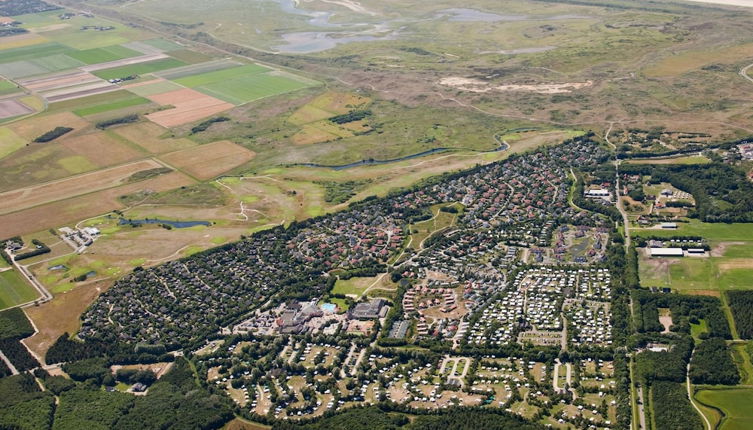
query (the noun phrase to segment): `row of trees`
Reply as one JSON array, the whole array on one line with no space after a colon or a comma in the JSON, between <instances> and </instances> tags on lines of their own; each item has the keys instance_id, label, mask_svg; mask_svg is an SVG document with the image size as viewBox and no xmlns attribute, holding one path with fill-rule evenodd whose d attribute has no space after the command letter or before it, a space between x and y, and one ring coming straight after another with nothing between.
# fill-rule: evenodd
<instances>
[{"instance_id":1,"label":"row of trees","mask_svg":"<svg viewBox=\"0 0 753 430\"><path fill-rule=\"evenodd\" d=\"M753 339L753 291L729 291L727 294L729 306L732 312L737 330L740 337L744 339Z\"/></svg>"}]
</instances>

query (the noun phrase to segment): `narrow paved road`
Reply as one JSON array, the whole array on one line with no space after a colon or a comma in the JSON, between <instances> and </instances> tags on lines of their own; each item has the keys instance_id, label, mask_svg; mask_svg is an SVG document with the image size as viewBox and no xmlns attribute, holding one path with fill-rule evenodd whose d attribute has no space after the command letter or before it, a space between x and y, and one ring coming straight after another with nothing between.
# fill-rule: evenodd
<instances>
[{"instance_id":1,"label":"narrow paved road","mask_svg":"<svg viewBox=\"0 0 753 430\"><path fill-rule=\"evenodd\" d=\"M689 376L690 367L690 363L688 363L687 368L686 379L686 383L689 400L694 408L697 412L703 419L705 423L705 429L712 430L712 427L710 422L704 413L700 409L693 400L693 396L691 384Z\"/></svg>"},{"instance_id":2,"label":"narrow paved road","mask_svg":"<svg viewBox=\"0 0 753 430\"><path fill-rule=\"evenodd\" d=\"M611 146L615 151L615 159L614 163L615 167L615 192L616 206L622 216L624 226L625 248L627 250L629 249L631 244L629 219L627 213L624 209L623 201L620 198L621 192L619 168L620 166L620 161L617 157L616 145L615 145L609 141L609 135L614 125L611 123L605 134L604 138L607 144Z\"/></svg>"},{"instance_id":3,"label":"narrow paved road","mask_svg":"<svg viewBox=\"0 0 753 430\"><path fill-rule=\"evenodd\" d=\"M12 375L18 375L19 373L18 371L7 357L1 350L0 353L0 359L5 362L6 366L10 369Z\"/></svg>"},{"instance_id":4,"label":"narrow paved road","mask_svg":"<svg viewBox=\"0 0 753 430\"><path fill-rule=\"evenodd\" d=\"M639 428L641 430L647 430L646 424L644 407L645 403L644 399L643 386L642 386L637 388L638 400Z\"/></svg>"}]
</instances>

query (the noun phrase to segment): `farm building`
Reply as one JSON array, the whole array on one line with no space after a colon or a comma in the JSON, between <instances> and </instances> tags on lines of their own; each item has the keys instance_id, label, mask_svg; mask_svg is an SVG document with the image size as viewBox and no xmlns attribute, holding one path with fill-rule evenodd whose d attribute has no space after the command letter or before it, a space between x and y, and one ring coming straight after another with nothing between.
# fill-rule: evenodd
<instances>
[{"instance_id":1,"label":"farm building","mask_svg":"<svg viewBox=\"0 0 753 430\"><path fill-rule=\"evenodd\" d=\"M649 248L651 258L652 257L683 257L684 255L682 248Z\"/></svg>"},{"instance_id":2,"label":"farm building","mask_svg":"<svg viewBox=\"0 0 753 430\"><path fill-rule=\"evenodd\" d=\"M663 229L677 229L677 223L673 222L664 222L666 223L661 223L660 227Z\"/></svg>"}]
</instances>

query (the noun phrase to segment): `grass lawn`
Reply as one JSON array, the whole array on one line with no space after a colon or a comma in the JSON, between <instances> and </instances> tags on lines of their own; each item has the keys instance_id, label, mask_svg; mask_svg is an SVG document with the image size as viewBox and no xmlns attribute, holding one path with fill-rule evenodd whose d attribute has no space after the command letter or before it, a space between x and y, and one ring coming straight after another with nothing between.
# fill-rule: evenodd
<instances>
[{"instance_id":1,"label":"grass lawn","mask_svg":"<svg viewBox=\"0 0 753 430\"><path fill-rule=\"evenodd\" d=\"M439 210L443 205L438 205L431 208L434 217L431 219L416 223L410 227L410 231L415 231L415 233L411 234L411 248L418 250L423 241L437 231L453 225L457 217L457 213L443 212ZM462 213L462 207L459 205L451 205L458 209L459 213Z\"/></svg>"},{"instance_id":2,"label":"grass lawn","mask_svg":"<svg viewBox=\"0 0 753 430\"><path fill-rule=\"evenodd\" d=\"M331 292L333 294L355 295L359 296L371 285L376 281L377 277L370 277L366 278L360 277L354 277L347 280L337 280Z\"/></svg>"},{"instance_id":3,"label":"grass lawn","mask_svg":"<svg viewBox=\"0 0 753 430\"><path fill-rule=\"evenodd\" d=\"M31 301L38 297L36 290L24 281L19 273L13 270L0 272L0 309L4 309L8 307L17 305Z\"/></svg>"},{"instance_id":4,"label":"grass lawn","mask_svg":"<svg viewBox=\"0 0 753 430\"><path fill-rule=\"evenodd\" d=\"M143 54L120 45L115 45L106 47L83 50L69 53L68 56L86 64L96 64L119 60L138 56Z\"/></svg>"},{"instance_id":5,"label":"grass lawn","mask_svg":"<svg viewBox=\"0 0 753 430\"><path fill-rule=\"evenodd\" d=\"M740 385L753 385L753 365L750 351L753 351L753 341L749 341L745 343L736 343L731 346L732 355L740 373L741 378Z\"/></svg>"},{"instance_id":6,"label":"grass lawn","mask_svg":"<svg viewBox=\"0 0 753 430\"><path fill-rule=\"evenodd\" d=\"M682 165L701 164L707 164L711 162L707 157L699 155L695 155L691 156L668 158L646 159L638 159L628 160L625 164L678 164Z\"/></svg>"},{"instance_id":7,"label":"grass lawn","mask_svg":"<svg viewBox=\"0 0 753 430\"><path fill-rule=\"evenodd\" d=\"M346 311L349 309L349 305L347 301L344 299L336 298L332 298L328 301L338 306L338 312L341 313Z\"/></svg>"},{"instance_id":8,"label":"grass lawn","mask_svg":"<svg viewBox=\"0 0 753 430\"><path fill-rule=\"evenodd\" d=\"M120 78L133 75L141 75L183 66L187 64L172 58L165 58L165 59L113 68L94 72L93 74L105 80Z\"/></svg>"},{"instance_id":9,"label":"grass lawn","mask_svg":"<svg viewBox=\"0 0 753 430\"><path fill-rule=\"evenodd\" d=\"M698 324L690 324L691 333L692 337L696 340L697 343L700 342L700 335L703 333L708 333L709 329L708 330L708 325L705 319L700 319Z\"/></svg>"},{"instance_id":10,"label":"grass lawn","mask_svg":"<svg viewBox=\"0 0 753 430\"><path fill-rule=\"evenodd\" d=\"M706 389L698 391L693 397L705 406L714 408L721 412L722 416L720 424L717 428L720 430L743 430L753 428L753 408L751 408L751 399L753 399L753 389L732 389Z\"/></svg>"}]
</instances>

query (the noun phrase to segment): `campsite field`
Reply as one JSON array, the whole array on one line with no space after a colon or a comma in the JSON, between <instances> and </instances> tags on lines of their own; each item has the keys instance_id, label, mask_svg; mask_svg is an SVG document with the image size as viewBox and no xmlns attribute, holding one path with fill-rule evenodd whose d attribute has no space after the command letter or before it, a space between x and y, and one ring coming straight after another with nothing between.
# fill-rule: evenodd
<instances>
[{"instance_id":1,"label":"campsite field","mask_svg":"<svg viewBox=\"0 0 753 430\"><path fill-rule=\"evenodd\" d=\"M7 270L0 273L0 310L13 306L25 303L36 299L38 295L35 289L22 279L21 275L15 270Z\"/></svg>"}]
</instances>

